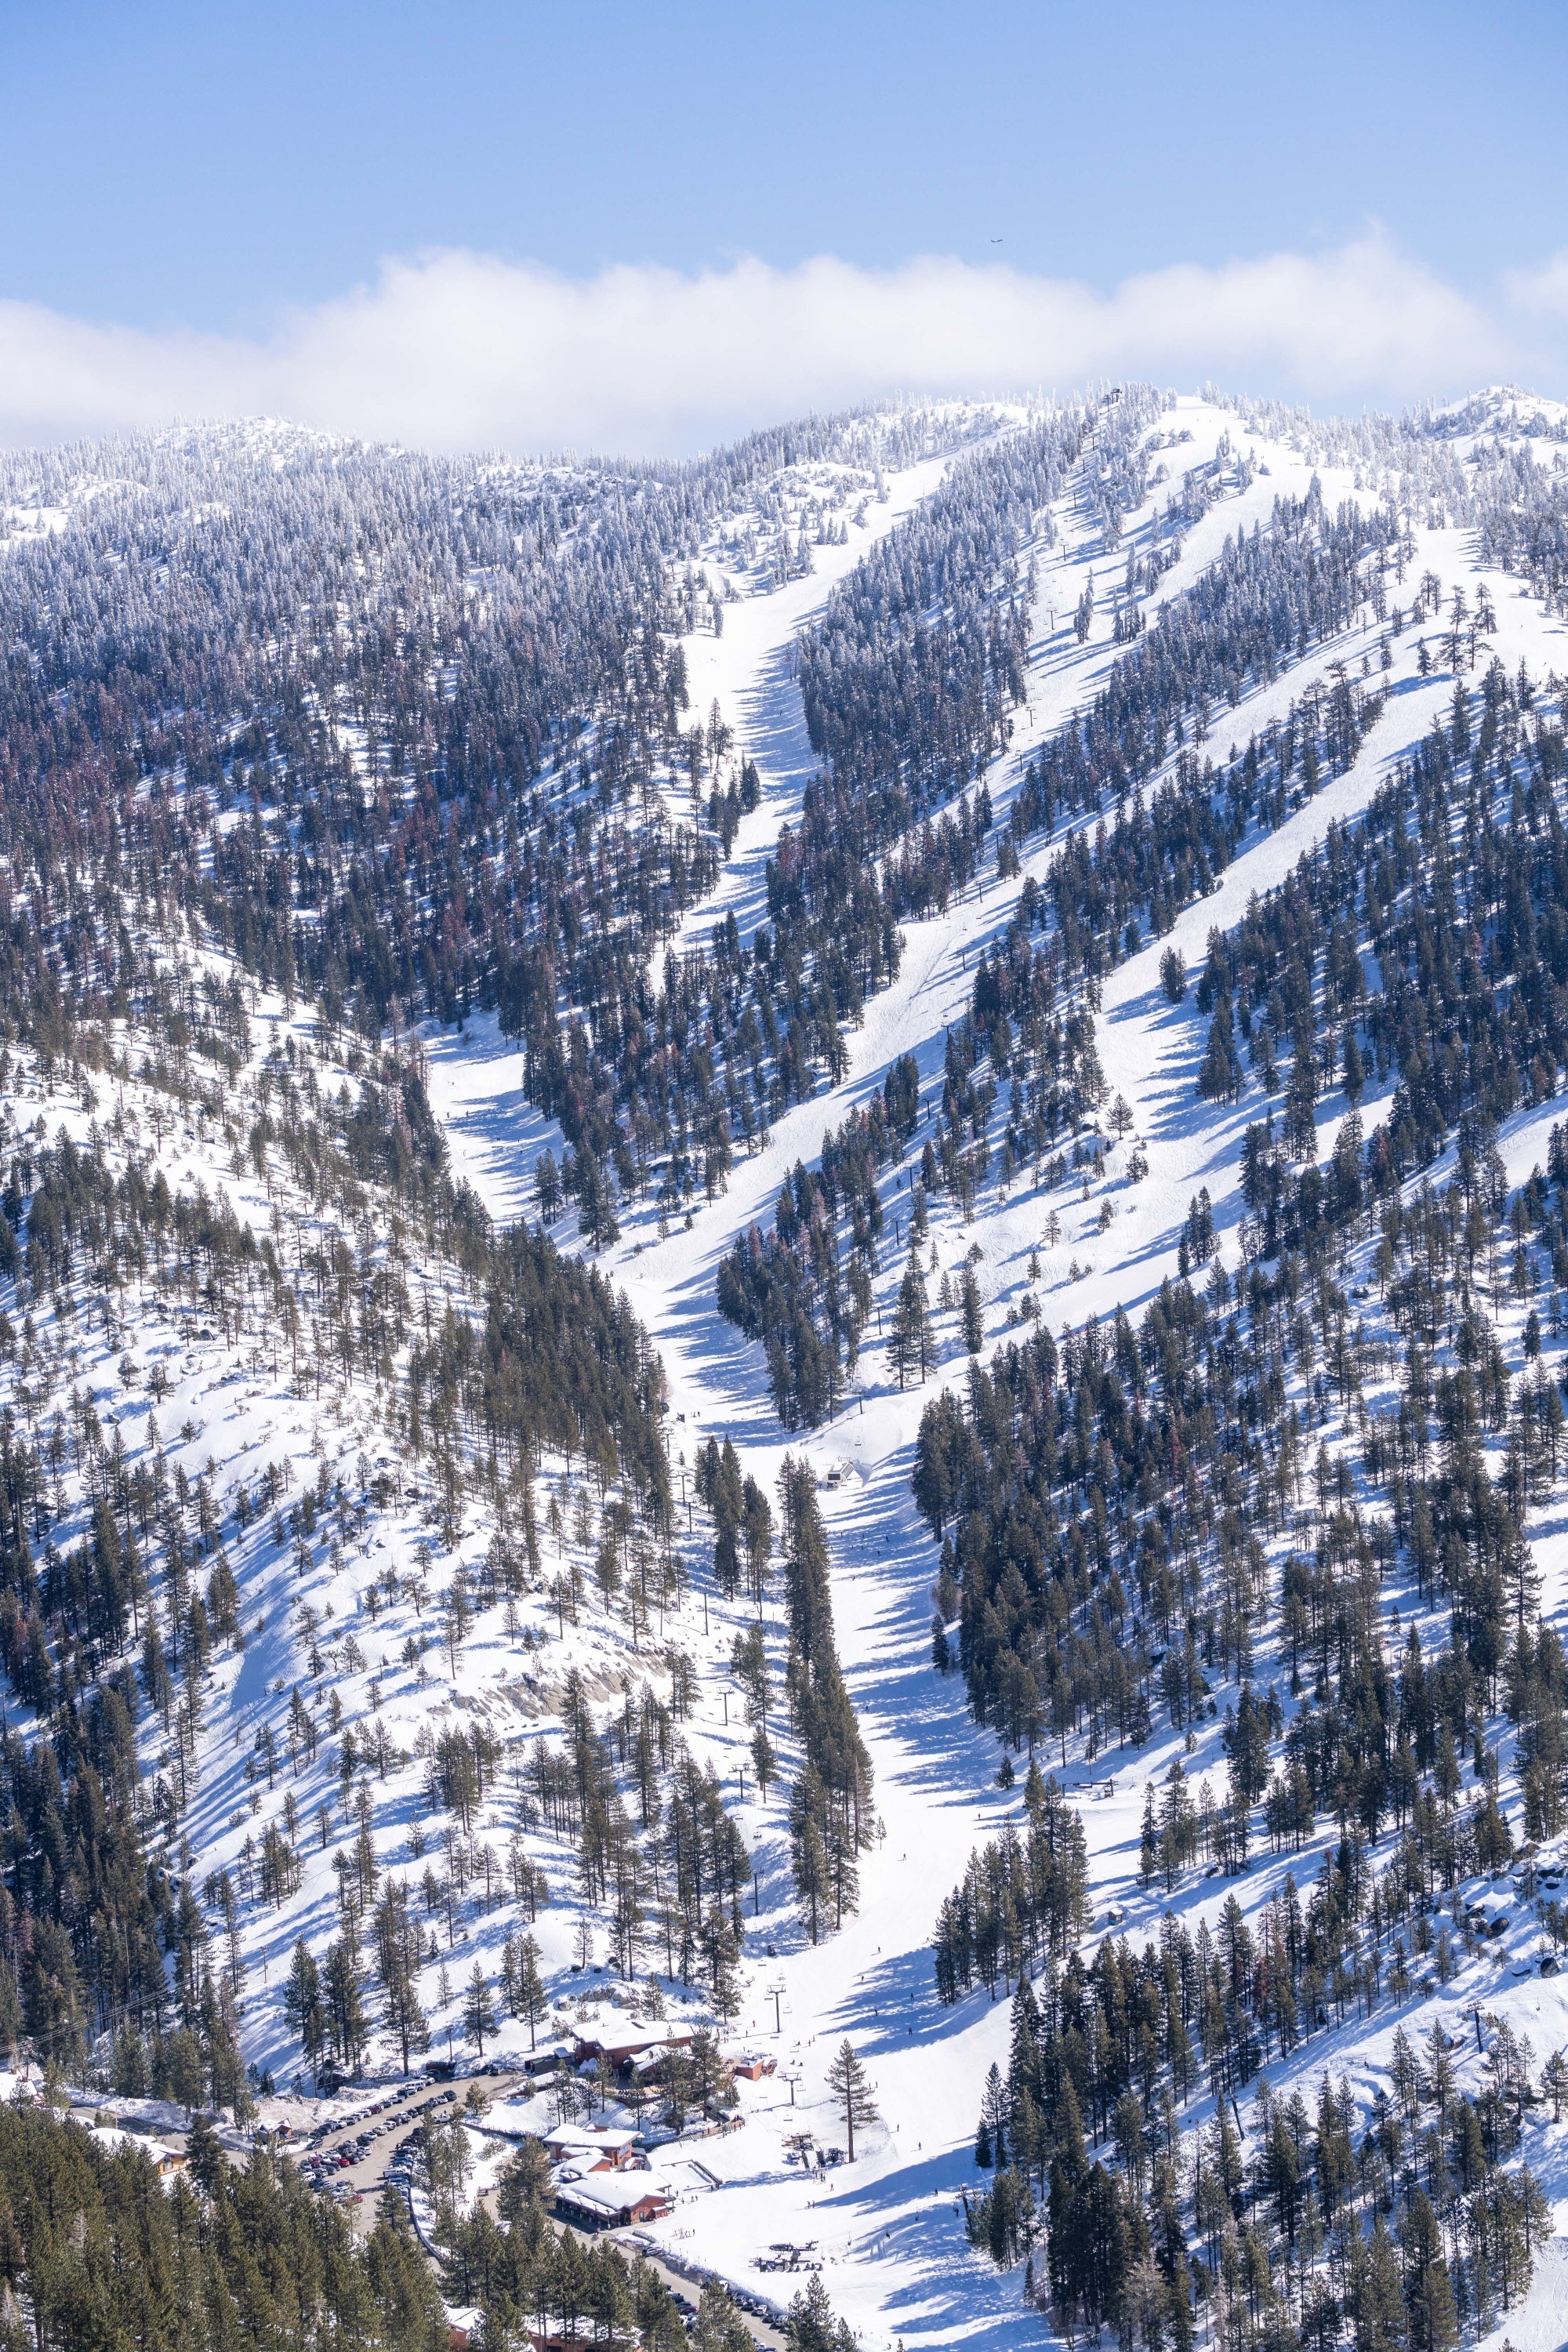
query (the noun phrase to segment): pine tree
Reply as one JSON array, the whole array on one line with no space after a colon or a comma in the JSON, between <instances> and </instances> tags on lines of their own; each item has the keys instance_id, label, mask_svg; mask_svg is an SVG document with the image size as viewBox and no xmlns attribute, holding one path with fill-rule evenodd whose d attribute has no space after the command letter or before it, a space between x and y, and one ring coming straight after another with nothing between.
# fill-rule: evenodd
<instances>
[{"instance_id":1,"label":"pine tree","mask_svg":"<svg viewBox=\"0 0 1568 2352\"><path fill-rule=\"evenodd\" d=\"M826 2080L844 2117L848 2161L855 2160L855 2132L879 2119L864 2066L847 2038L828 2067Z\"/></svg>"},{"instance_id":2,"label":"pine tree","mask_svg":"<svg viewBox=\"0 0 1568 2352\"><path fill-rule=\"evenodd\" d=\"M1242 1088L1242 1076L1234 1044L1234 1027L1229 998L1227 993L1216 1001L1205 1055L1197 1080L1198 1092L1207 1099L1225 1102L1237 1098Z\"/></svg>"},{"instance_id":3,"label":"pine tree","mask_svg":"<svg viewBox=\"0 0 1568 2352\"><path fill-rule=\"evenodd\" d=\"M702 2285L696 2318L689 2339L692 2352L751 2352L754 2339L743 2315L723 2285L716 2280L709 2280Z\"/></svg>"},{"instance_id":4,"label":"pine tree","mask_svg":"<svg viewBox=\"0 0 1568 2352\"><path fill-rule=\"evenodd\" d=\"M835 2316L820 2277L814 2276L796 2293L790 2305L785 2321L785 2338L789 2352L856 2352L856 2339L846 2323Z\"/></svg>"},{"instance_id":5,"label":"pine tree","mask_svg":"<svg viewBox=\"0 0 1568 2352\"><path fill-rule=\"evenodd\" d=\"M337 2056L349 2074L359 2074L371 2033L363 1997L358 1956L347 1936L330 1946L323 1973L323 1991L331 2041Z\"/></svg>"},{"instance_id":6,"label":"pine tree","mask_svg":"<svg viewBox=\"0 0 1568 2352\"><path fill-rule=\"evenodd\" d=\"M1416 2185L1408 2196L1401 2220L1400 2239L1405 2272L1405 2297L1408 2318L1409 2352L1453 2352L1459 2336L1452 2287L1445 2262L1441 2229L1426 2191Z\"/></svg>"},{"instance_id":7,"label":"pine tree","mask_svg":"<svg viewBox=\"0 0 1568 2352\"><path fill-rule=\"evenodd\" d=\"M1011 2160L1008 2141L1011 2101L998 2064L993 2063L986 2075L982 2099L981 2120L989 2138L996 2166L1002 2168Z\"/></svg>"},{"instance_id":8,"label":"pine tree","mask_svg":"<svg viewBox=\"0 0 1568 2352\"><path fill-rule=\"evenodd\" d=\"M406 1889L389 1879L378 1905L373 1928L386 2030L399 2048L403 2071L406 2074L411 2053L428 2047L427 2023L418 1998L417 1975L420 1960L420 1932L410 1913Z\"/></svg>"},{"instance_id":9,"label":"pine tree","mask_svg":"<svg viewBox=\"0 0 1568 2352\"><path fill-rule=\"evenodd\" d=\"M284 2010L287 2021L300 2044L302 2057L312 2076L319 2076L328 2038L328 2023L318 1967L302 1937L297 1940L284 1992Z\"/></svg>"},{"instance_id":10,"label":"pine tree","mask_svg":"<svg viewBox=\"0 0 1568 2352\"><path fill-rule=\"evenodd\" d=\"M961 1276L961 1310L963 1333L965 1349L970 1355L978 1356L984 1346L984 1322L979 1291L973 1267L965 1263Z\"/></svg>"},{"instance_id":11,"label":"pine tree","mask_svg":"<svg viewBox=\"0 0 1568 2352\"><path fill-rule=\"evenodd\" d=\"M1074 631L1079 646L1085 645L1092 625L1094 608L1094 593L1093 576L1090 572L1074 612Z\"/></svg>"},{"instance_id":12,"label":"pine tree","mask_svg":"<svg viewBox=\"0 0 1568 2352\"><path fill-rule=\"evenodd\" d=\"M525 2135L505 2164L498 2185L497 2208L501 2221L513 2227L546 2213L553 2199L553 2185L549 2157L542 2140L531 2135Z\"/></svg>"},{"instance_id":13,"label":"pine tree","mask_svg":"<svg viewBox=\"0 0 1568 2352\"><path fill-rule=\"evenodd\" d=\"M1152 1780L1146 1786L1141 1836L1139 1874L1142 1884L1146 1887L1151 1884L1159 1865L1160 1847L1155 1805L1154 1783Z\"/></svg>"},{"instance_id":14,"label":"pine tree","mask_svg":"<svg viewBox=\"0 0 1568 2352\"><path fill-rule=\"evenodd\" d=\"M579 1152L576 1171L580 1229L593 1249L601 1252L618 1239L620 1230L613 1210L609 1187L595 1154L585 1147Z\"/></svg>"},{"instance_id":15,"label":"pine tree","mask_svg":"<svg viewBox=\"0 0 1568 2352\"><path fill-rule=\"evenodd\" d=\"M753 1604L761 1611L769 1578L773 1540L773 1515L765 1495L754 1479L748 1475L742 1486L741 1520L746 1557L747 1588Z\"/></svg>"},{"instance_id":16,"label":"pine tree","mask_svg":"<svg viewBox=\"0 0 1568 2352\"><path fill-rule=\"evenodd\" d=\"M813 1946L821 1940L822 1908L832 1888L829 1864L818 1817L819 1807L813 1801L813 1785L821 1786L809 1768L797 1782L791 1800L791 1845L793 1874L797 1900L804 1908L808 1935Z\"/></svg>"},{"instance_id":17,"label":"pine tree","mask_svg":"<svg viewBox=\"0 0 1568 2352\"><path fill-rule=\"evenodd\" d=\"M493 2036L498 2021L491 1991L479 1962L476 1960L472 1968L465 1999L463 2016L464 2030L468 2039L474 2042L479 2054L482 2059L485 2037Z\"/></svg>"},{"instance_id":18,"label":"pine tree","mask_svg":"<svg viewBox=\"0 0 1568 2352\"><path fill-rule=\"evenodd\" d=\"M892 1320L889 1346L893 1366L901 1389L910 1376L923 1382L934 1352L934 1335L921 1273L912 1255L902 1278Z\"/></svg>"}]
</instances>

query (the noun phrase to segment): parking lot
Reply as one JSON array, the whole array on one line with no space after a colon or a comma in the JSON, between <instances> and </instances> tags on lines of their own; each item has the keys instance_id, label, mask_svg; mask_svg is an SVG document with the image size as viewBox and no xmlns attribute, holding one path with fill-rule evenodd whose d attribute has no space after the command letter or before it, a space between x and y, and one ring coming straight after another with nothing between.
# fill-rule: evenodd
<instances>
[{"instance_id":1,"label":"parking lot","mask_svg":"<svg viewBox=\"0 0 1568 2352\"><path fill-rule=\"evenodd\" d=\"M405 2189L412 2168L413 2138L421 2124L459 2111L471 2086L480 2086L488 2100L506 2098L528 2081L524 2072L510 2070L433 2082L425 2077L372 2093L348 2115L290 2144L289 2150L307 2180L344 2206L357 2231L365 2234L374 2224L375 2200L388 2182ZM700 2288L644 2244L627 2244L626 2253L648 2261L686 2313L693 2311ZM754 2314L746 2313L746 2324L763 2352L784 2352L784 2332ZM593 2243L592 2234L572 2230L584 2243Z\"/></svg>"},{"instance_id":2,"label":"parking lot","mask_svg":"<svg viewBox=\"0 0 1568 2352\"><path fill-rule=\"evenodd\" d=\"M459 2109L472 2081L481 2081L488 2095L505 2096L525 2077L510 2073L443 2082L423 2078L371 2094L349 2115L323 2126L289 2149L308 2181L348 2209L358 2228L368 2231L374 2219L374 2200L391 2178L400 2184L406 2176L413 2137L422 2124Z\"/></svg>"}]
</instances>

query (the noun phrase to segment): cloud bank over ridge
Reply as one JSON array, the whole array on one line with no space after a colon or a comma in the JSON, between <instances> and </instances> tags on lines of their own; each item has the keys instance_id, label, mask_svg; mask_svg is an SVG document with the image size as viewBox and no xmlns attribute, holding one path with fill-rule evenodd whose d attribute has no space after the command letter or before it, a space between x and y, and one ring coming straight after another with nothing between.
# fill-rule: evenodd
<instances>
[{"instance_id":1,"label":"cloud bank over ridge","mask_svg":"<svg viewBox=\"0 0 1568 2352\"><path fill-rule=\"evenodd\" d=\"M35 304L0 300L0 440L12 445L198 418L265 414L322 428L445 448L682 454L765 421L893 394L1045 391L1130 373L1187 385L1205 377L1330 407L1442 395L1500 375L1556 376L1568 337L1568 255L1505 276L1489 305L1458 291L1374 230L1338 249L1152 270L1103 293L1074 280L931 257L874 271L826 256L780 269L750 257L693 276L651 266L615 265L584 281L465 249L388 259L373 283L287 318L265 339L85 322Z\"/></svg>"}]
</instances>

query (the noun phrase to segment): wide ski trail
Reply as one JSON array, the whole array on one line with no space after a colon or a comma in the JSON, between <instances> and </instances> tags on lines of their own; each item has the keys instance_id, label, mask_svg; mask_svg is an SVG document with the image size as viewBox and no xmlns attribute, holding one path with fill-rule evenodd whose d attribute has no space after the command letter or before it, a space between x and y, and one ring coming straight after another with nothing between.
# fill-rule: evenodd
<instances>
[{"instance_id":1,"label":"wide ski trail","mask_svg":"<svg viewBox=\"0 0 1568 2352\"><path fill-rule=\"evenodd\" d=\"M1016 1809L1016 1793L995 1786L995 1740L969 1723L958 1679L937 1676L929 1658L933 1549L908 1490L914 1436L929 1396L968 1377L954 1317L940 1317L941 1360L923 1387L899 1387L874 1330L839 1415L817 1431L784 1433L773 1414L763 1356L716 1313L718 1261L752 1221L766 1228L782 1182L909 1052L921 1067L922 1123L941 1089L945 1033L968 1004L979 950L1003 933L1026 878L1044 878L1060 835L1027 843L1017 879L1001 885L994 868L941 916L907 925L900 977L868 1005L843 1081L778 1118L764 1148L737 1159L726 1193L659 1239L652 1207L637 1207L604 1263L661 1350L669 1385L671 1444L686 1468L707 1436L732 1437L746 1469L770 1488L788 1450L813 1462L831 1539L839 1650L874 1764L883 1834L864 1861L859 1914L815 1950L775 1916L745 2011L771 2033L775 1987L796 2099L824 2138L822 2070L845 2034L867 2060L886 2124L865 2159L817 2189L776 2158L795 2111L785 2090L736 2144L732 2183L685 2216L701 2260L756 2288L752 2257L775 2239L820 2240L835 2302L869 2343L1016 2345L1017 2285L969 2253L954 2200L974 2179L971 2158L978 2088L992 2060L1005 2063L1006 2007L937 2005L927 1947L936 1909L976 1845ZM1108 977L1095 1028L1110 1097L1123 1096L1135 1123L1100 1184L1036 1191L1025 1169L1005 1200L992 1183L968 1224L945 1195L931 1202L930 1238L945 1270L976 1246L989 1351L1031 1292L1052 1329L1140 1307L1171 1273L1189 1199L1206 1185L1227 1255L1234 1265L1237 1155L1257 1088L1233 1108L1200 1102L1194 1087L1207 1028L1188 996L1173 1006L1159 986L1160 954L1173 943L1196 978L1211 927L1231 925L1335 824L1352 818L1447 704L1453 679L1419 674L1414 632L1397 641L1384 709L1352 768L1238 855L1212 894ZM745 938L765 912L763 868L814 769L789 649L868 543L858 532L808 579L726 609L724 634L689 646L693 709L716 702L763 784L718 887L670 943L679 953L732 911ZM986 782L1004 821L1026 757L1096 693L1113 662L1108 584L1169 490L1156 485L1111 561L1076 484L1058 504L1056 545L1040 545L1027 701ZM544 1130L520 1098L507 1111L489 1085L505 1048L477 1030L432 1041L433 1093L463 1163L497 1209L527 1207L527 1173ZM1194 524L1153 604L1182 594L1238 528L1267 527L1275 497L1305 493L1314 468L1295 449L1244 431L1235 412L1184 398L1158 421L1188 467L1212 460L1225 436L1247 446L1259 470ZM1135 1878L1142 1785L1168 1760L1159 1734L1131 1773L1069 1763L1063 1779L1081 1792L1096 1904L1146 1909ZM1382 629L1371 623L1309 653L1214 723L1216 760L1342 663L1375 662ZM1501 574L1489 574L1503 663L1568 670L1568 633ZM877 1307L885 1330L904 1261L909 1192L889 1170ZM1478 567L1466 533L1416 529L1416 565L1471 586ZM937 485L943 459L893 476L875 525L887 529ZM746 1810L747 1835L784 1867L783 1798ZM1070 616L1091 573L1100 597L1087 644L1077 642ZM1371 493L1321 467L1324 504ZM1320 1151L1331 1149L1342 1097L1320 1104ZM1195 1775L1218 1756L1213 1729L1187 1767ZM1149 1160L1142 1183L1125 1174L1134 1141ZM1225 1885L1193 1899L1217 1907Z\"/></svg>"}]
</instances>

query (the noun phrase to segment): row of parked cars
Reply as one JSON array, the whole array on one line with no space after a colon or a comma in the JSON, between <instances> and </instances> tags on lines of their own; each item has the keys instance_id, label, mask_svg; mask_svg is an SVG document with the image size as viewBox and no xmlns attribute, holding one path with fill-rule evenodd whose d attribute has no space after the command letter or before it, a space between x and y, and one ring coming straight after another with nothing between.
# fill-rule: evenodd
<instances>
[{"instance_id":1,"label":"row of parked cars","mask_svg":"<svg viewBox=\"0 0 1568 2352\"><path fill-rule=\"evenodd\" d=\"M778 2315L774 2307L760 2298L726 2283L731 2302L740 2309L770 2325L777 2325ZM688 2336L694 2334L698 2319L698 2307L691 2299L678 2290L670 2289L671 2298ZM760 2352L758 2338L751 2337L754 2352Z\"/></svg>"},{"instance_id":2,"label":"row of parked cars","mask_svg":"<svg viewBox=\"0 0 1568 2352\"><path fill-rule=\"evenodd\" d=\"M362 2113L360 2129L350 2138L327 2150L315 2144L344 2127L342 2121L319 2126L301 2162L301 2170L319 2190L360 2200L360 2194L335 2177L364 2162L374 2152L375 2142L407 2121L410 2111L405 2104L406 2094L395 2094L374 2103ZM411 2163L411 2152L417 2139L417 2131L408 2132L399 2143L393 2177L398 2177L398 2166L403 2166L402 2178L408 2178L405 2157ZM440 2106L457 2102L456 2090L447 2090L421 2104ZM386 2111L401 2107L400 2115Z\"/></svg>"},{"instance_id":3,"label":"row of parked cars","mask_svg":"<svg viewBox=\"0 0 1568 2352\"><path fill-rule=\"evenodd\" d=\"M321 2141L346 2127L345 2118L339 2118L321 2124L310 2134L308 2146L314 2147ZM397 2102L398 2095L393 2094L363 2109L354 2120L363 2126L367 2126L371 2119ZM362 2132L361 2137L369 2138L369 2132Z\"/></svg>"},{"instance_id":4,"label":"row of parked cars","mask_svg":"<svg viewBox=\"0 0 1568 2352\"><path fill-rule=\"evenodd\" d=\"M301 2160L301 2174L318 2192L333 2196L342 2201L362 2201L362 2194L338 2176L361 2159L359 2154L351 2149L308 2153Z\"/></svg>"}]
</instances>

